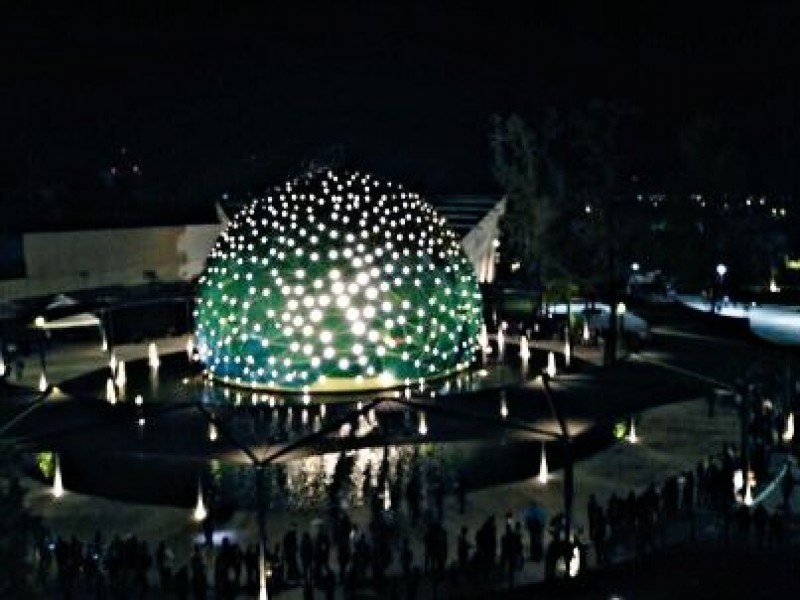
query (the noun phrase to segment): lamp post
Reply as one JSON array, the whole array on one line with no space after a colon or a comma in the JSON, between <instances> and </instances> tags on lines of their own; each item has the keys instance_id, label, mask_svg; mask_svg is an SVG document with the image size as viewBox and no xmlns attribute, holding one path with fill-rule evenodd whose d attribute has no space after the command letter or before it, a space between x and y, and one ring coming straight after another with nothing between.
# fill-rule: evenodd
<instances>
[{"instance_id":1,"label":"lamp post","mask_svg":"<svg viewBox=\"0 0 800 600\"><path fill-rule=\"evenodd\" d=\"M724 278L728 270L726 265L720 262L716 267L716 276L715 284L712 288L712 299L711 312L717 312L717 305L719 304L721 309L724 286Z\"/></svg>"},{"instance_id":2,"label":"lamp post","mask_svg":"<svg viewBox=\"0 0 800 600\"><path fill-rule=\"evenodd\" d=\"M626 311L626 305L622 302L617 303L618 329L618 333L617 337L618 345L618 352L621 356L624 351L624 337L625 333L624 320L624 315Z\"/></svg>"}]
</instances>

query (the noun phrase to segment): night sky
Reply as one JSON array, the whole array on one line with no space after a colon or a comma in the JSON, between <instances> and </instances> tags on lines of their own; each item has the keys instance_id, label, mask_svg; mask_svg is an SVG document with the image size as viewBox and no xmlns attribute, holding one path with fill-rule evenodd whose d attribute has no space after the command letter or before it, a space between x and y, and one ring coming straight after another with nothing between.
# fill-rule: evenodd
<instances>
[{"instance_id":1,"label":"night sky","mask_svg":"<svg viewBox=\"0 0 800 600\"><path fill-rule=\"evenodd\" d=\"M0 191L6 199L30 189L74 189L74 182L97 177L119 161L119 148L128 148L127 162L141 168L141 185L155 205L168 197L175 206L192 207L226 191L279 182L311 159L333 153L343 155L347 164L359 165L407 183L425 193L496 192L488 165L487 128L491 114L517 112L535 122L547 107L566 109L596 97L623 99L641 108L651 148L667 148L674 133L700 114L720 115L755 149L754 159L774 163L770 168L795 168L783 163L797 148L798 55L796 11L791 3L759 2L748 8L712 8L644 0L630 3L570 2L488 3L472 10L456 4L367 2L288 3L264 2L260 9L194 8L187 12L125 7L126 3L106 3L104 13L36 12L17 2L0 19L0 109ZM78 193L64 193L64 204L90 210Z\"/></svg>"}]
</instances>

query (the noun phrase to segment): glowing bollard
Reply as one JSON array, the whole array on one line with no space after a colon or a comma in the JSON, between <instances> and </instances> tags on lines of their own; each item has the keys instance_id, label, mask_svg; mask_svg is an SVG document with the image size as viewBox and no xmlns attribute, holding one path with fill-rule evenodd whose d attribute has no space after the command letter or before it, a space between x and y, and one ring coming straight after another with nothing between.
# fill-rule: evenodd
<instances>
[{"instance_id":1,"label":"glowing bollard","mask_svg":"<svg viewBox=\"0 0 800 600\"><path fill-rule=\"evenodd\" d=\"M0 352L0 377L3 377L6 373L6 366L3 355Z\"/></svg>"},{"instance_id":2,"label":"glowing bollard","mask_svg":"<svg viewBox=\"0 0 800 600\"><path fill-rule=\"evenodd\" d=\"M507 403L505 398L504 397L501 401L500 410L500 414L503 419L507 418L507 417L509 413Z\"/></svg>"},{"instance_id":3,"label":"glowing bollard","mask_svg":"<svg viewBox=\"0 0 800 600\"><path fill-rule=\"evenodd\" d=\"M539 472L537 477L539 482L544 485L547 484L548 478L548 467L546 453L546 447L544 442L542 442L541 450L540 465Z\"/></svg>"},{"instance_id":4,"label":"glowing bollard","mask_svg":"<svg viewBox=\"0 0 800 600\"><path fill-rule=\"evenodd\" d=\"M190 361L193 360L194 356L194 344L193 337L189 336L186 343L186 349L187 357Z\"/></svg>"},{"instance_id":5,"label":"glowing bollard","mask_svg":"<svg viewBox=\"0 0 800 600\"><path fill-rule=\"evenodd\" d=\"M565 366L570 368L571 360L571 348L570 344L569 339L565 339L564 352Z\"/></svg>"},{"instance_id":6,"label":"glowing bollard","mask_svg":"<svg viewBox=\"0 0 800 600\"><path fill-rule=\"evenodd\" d=\"M61 498L64 494L65 490L63 484L59 455L56 453L54 456L55 464L53 484L52 489L52 493L53 497L57 499Z\"/></svg>"},{"instance_id":7,"label":"glowing bollard","mask_svg":"<svg viewBox=\"0 0 800 600\"><path fill-rule=\"evenodd\" d=\"M215 442L218 438L218 432L216 427L214 423L210 421L208 429L208 442Z\"/></svg>"},{"instance_id":8,"label":"glowing bollard","mask_svg":"<svg viewBox=\"0 0 800 600\"><path fill-rule=\"evenodd\" d=\"M418 432L420 436L426 436L428 432L428 427L427 425L425 413L420 413L420 417L419 421Z\"/></svg>"},{"instance_id":9,"label":"glowing bollard","mask_svg":"<svg viewBox=\"0 0 800 600\"><path fill-rule=\"evenodd\" d=\"M44 372L43 371L40 375L38 388L40 392L44 392L48 389L48 384L46 376Z\"/></svg>"},{"instance_id":10,"label":"glowing bollard","mask_svg":"<svg viewBox=\"0 0 800 600\"><path fill-rule=\"evenodd\" d=\"M589 343L591 338L590 333L588 322L584 321L582 335L583 343L586 345L590 344Z\"/></svg>"},{"instance_id":11,"label":"glowing bollard","mask_svg":"<svg viewBox=\"0 0 800 600\"><path fill-rule=\"evenodd\" d=\"M109 360L109 365L110 371L111 369L112 376L115 375L117 366L117 360L116 356L114 352L112 352L110 357Z\"/></svg>"}]
</instances>

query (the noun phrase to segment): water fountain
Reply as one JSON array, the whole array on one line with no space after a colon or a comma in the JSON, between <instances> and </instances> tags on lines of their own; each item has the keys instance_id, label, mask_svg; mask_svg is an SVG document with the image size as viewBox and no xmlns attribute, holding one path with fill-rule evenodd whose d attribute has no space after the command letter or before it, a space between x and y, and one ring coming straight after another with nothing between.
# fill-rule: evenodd
<instances>
[{"instance_id":1,"label":"water fountain","mask_svg":"<svg viewBox=\"0 0 800 600\"><path fill-rule=\"evenodd\" d=\"M372 426L365 415L361 414L358 417L358 421L356 431L356 437L362 437L369 434L372 430Z\"/></svg>"}]
</instances>

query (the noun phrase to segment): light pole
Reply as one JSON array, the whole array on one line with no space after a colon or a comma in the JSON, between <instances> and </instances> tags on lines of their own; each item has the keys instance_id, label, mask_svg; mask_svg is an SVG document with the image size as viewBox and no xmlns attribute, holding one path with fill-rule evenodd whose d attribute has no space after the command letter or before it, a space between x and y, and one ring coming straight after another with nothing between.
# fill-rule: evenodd
<instances>
[{"instance_id":1,"label":"light pole","mask_svg":"<svg viewBox=\"0 0 800 600\"><path fill-rule=\"evenodd\" d=\"M618 329L618 333L617 337L618 345L618 354L622 355L625 347L624 344L624 337L625 333L624 322L624 315L626 311L626 305L622 302L617 303Z\"/></svg>"},{"instance_id":2,"label":"light pole","mask_svg":"<svg viewBox=\"0 0 800 600\"><path fill-rule=\"evenodd\" d=\"M716 267L716 271L717 277L712 290L712 301L711 312L717 312L717 304L719 304L721 309L724 286L724 278L728 270L726 265L720 262Z\"/></svg>"}]
</instances>

